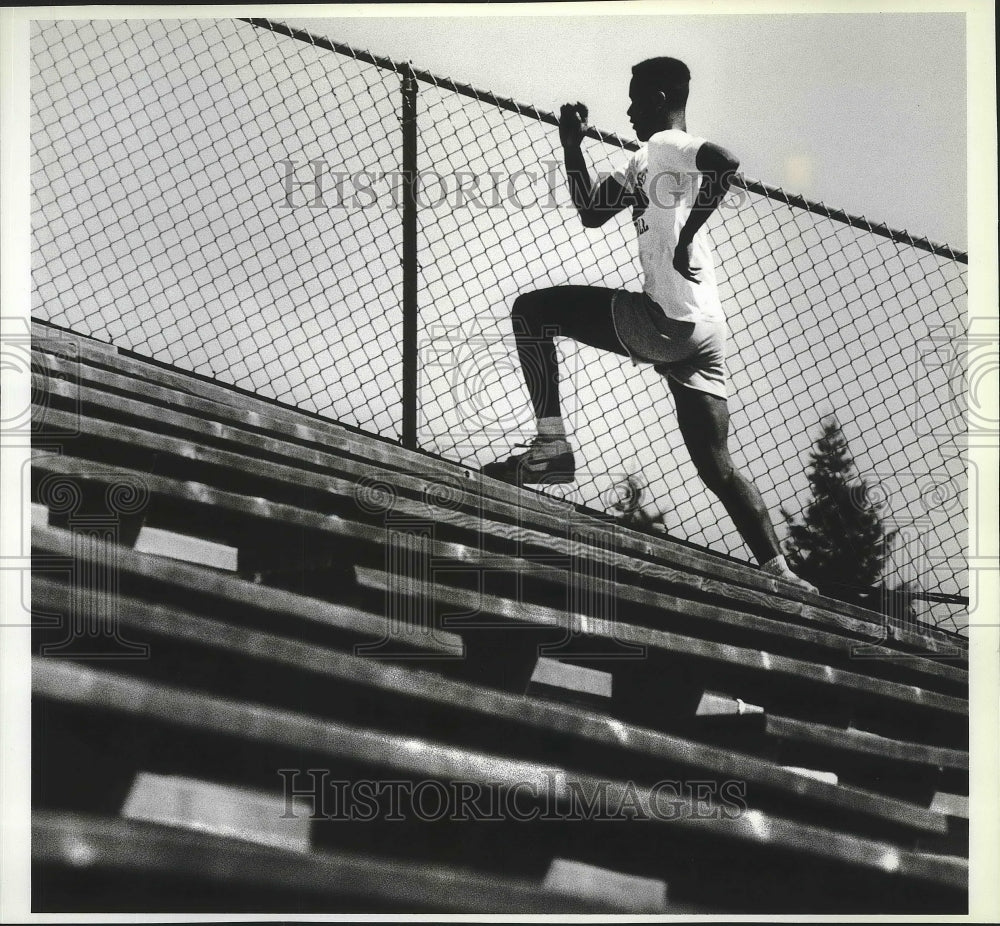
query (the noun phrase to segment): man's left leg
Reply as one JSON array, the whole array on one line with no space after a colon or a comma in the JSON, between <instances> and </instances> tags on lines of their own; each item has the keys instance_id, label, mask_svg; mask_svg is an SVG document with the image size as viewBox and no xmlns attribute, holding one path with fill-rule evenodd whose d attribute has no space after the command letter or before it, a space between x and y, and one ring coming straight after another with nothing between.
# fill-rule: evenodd
<instances>
[{"instance_id":1,"label":"man's left leg","mask_svg":"<svg viewBox=\"0 0 1000 926\"><path fill-rule=\"evenodd\" d=\"M559 371L554 336L566 337L590 346L628 356L618 337L612 315L615 291L608 288L576 285L563 285L521 294L514 300L511 311L511 322L521 369L537 421L537 437L530 442L528 452L484 465L481 470L485 475L515 484L567 483L575 480L575 465L562 417L559 390Z\"/></svg>"},{"instance_id":2,"label":"man's left leg","mask_svg":"<svg viewBox=\"0 0 1000 926\"><path fill-rule=\"evenodd\" d=\"M708 489L719 498L756 559L767 571L814 592L814 587L791 572L780 551L778 540L759 491L733 464L728 447L729 417L728 405L725 399L684 385L668 376L668 382L675 399L678 423L687 448L698 472Z\"/></svg>"}]
</instances>

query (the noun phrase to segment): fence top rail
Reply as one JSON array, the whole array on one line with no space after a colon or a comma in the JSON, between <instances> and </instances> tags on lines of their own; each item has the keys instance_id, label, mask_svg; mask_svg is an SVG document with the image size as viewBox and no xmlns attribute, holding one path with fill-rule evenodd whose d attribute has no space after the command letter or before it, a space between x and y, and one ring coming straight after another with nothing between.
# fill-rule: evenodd
<instances>
[{"instance_id":1,"label":"fence top rail","mask_svg":"<svg viewBox=\"0 0 1000 926\"><path fill-rule=\"evenodd\" d=\"M516 113L554 126L558 126L558 117L553 113L494 94L413 66L409 61L399 61L266 18L238 18L244 22L328 50L446 89L489 105ZM872 222L862 216L856 216L797 195L789 194L778 188L738 175L732 181L744 189L827 218L967 265L968 253L892 227L885 224ZM587 137L631 151L640 148L637 141L591 127L585 133Z\"/></svg>"}]
</instances>

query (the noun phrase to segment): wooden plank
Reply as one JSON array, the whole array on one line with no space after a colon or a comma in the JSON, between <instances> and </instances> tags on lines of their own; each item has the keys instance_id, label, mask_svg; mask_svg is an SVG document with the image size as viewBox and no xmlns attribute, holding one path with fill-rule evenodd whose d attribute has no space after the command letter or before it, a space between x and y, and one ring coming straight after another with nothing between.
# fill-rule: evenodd
<instances>
[{"instance_id":1,"label":"wooden plank","mask_svg":"<svg viewBox=\"0 0 1000 926\"><path fill-rule=\"evenodd\" d=\"M78 665L35 658L32 664L32 690L37 698L182 727L194 728L205 733L239 737L256 743L353 760L417 778L488 783L510 788L535 781L544 794L553 786L560 802L569 796L571 782L599 789L617 799L624 793L634 794L642 806L651 807L657 799L647 790L622 781L603 781L569 773L563 768L456 749L444 745L331 722L251 703L242 703L147 682ZM957 858L951 865L931 864L914 853L889 843L841 834L749 809L735 818L693 816L683 813L663 819L651 814L646 820L672 841L688 833L763 851L778 847L821 861L832 861L896 879L909 879L963 891L967 882L967 863Z\"/></svg>"},{"instance_id":2,"label":"wooden plank","mask_svg":"<svg viewBox=\"0 0 1000 926\"><path fill-rule=\"evenodd\" d=\"M642 661L607 657L605 664L617 679L627 674L645 670L644 663L660 656L686 657L738 670L748 681L751 695L758 693L766 709L768 697L780 692L796 700L802 696L795 683L818 694L823 692L839 700L855 697L884 699L913 708L926 707L960 718L967 716L968 703L964 700L916 688L761 651L687 637L666 631L655 631L618 621L606 622L581 614L568 613L544 606L396 576L392 585L399 593L478 615L481 620L511 621L531 625L542 625L565 630L570 636L591 637L643 649L647 655ZM368 567L357 567L359 584L373 589L386 590L390 584L386 573ZM448 625L461 633L458 621Z\"/></svg>"},{"instance_id":3,"label":"wooden plank","mask_svg":"<svg viewBox=\"0 0 1000 926\"><path fill-rule=\"evenodd\" d=\"M838 727L808 719L788 717L773 712L765 715L703 717L699 737L720 747L734 749L784 764L811 765L835 770L841 780L871 792L887 794L927 806L936 790L968 792L969 758L967 751L919 742L916 736L908 740L851 727Z\"/></svg>"},{"instance_id":4,"label":"wooden plank","mask_svg":"<svg viewBox=\"0 0 1000 926\"><path fill-rule=\"evenodd\" d=\"M342 700L323 701L340 712L362 703L368 712L383 704L377 715L382 725L406 725L412 715L440 717L440 730L460 732L465 746L512 740L533 751L529 758L554 761L567 752L577 757L582 768L598 773L627 767L640 781L667 774L722 781L737 777L749 787L748 796L755 805L788 807L803 802L829 807L832 822L851 827L850 815L864 815L921 831L942 832L941 822L926 809L859 790L803 783L773 763L629 724L594 712L504 693L407 667L385 665L332 650L186 613L178 608L122 596L118 611L122 626L152 638L153 662L160 650L155 638L215 654L209 659L179 660L179 683L189 677L192 665L215 664L214 677L224 679L226 665L234 659L253 663L240 676L264 682L268 663L297 670L303 679L286 693L298 701L308 700L313 687L304 683L310 675L330 680L348 692ZM68 588L36 576L33 580L33 604L53 611L64 605ZM458 719L470 716L478 718L472 727Z\"/></svg>"},{"instance_id":5,"label":"wooden plank","mask_svg":"<svg viewBox=\"0 0 1000 926\"><path fill-rule=\"evenodd\" d=\"M869 643L871 626L864 627L865 637L846 636L814 626L803 626L629 585L624 580L613 584L595 577L588 580L590 587L618 602L625 611L630 604L657 611L656 627L679 622L688 632L751 642L760 635L759 645L783 648L787 654L811 653L839 660L840 666L857 666L856 650L861 640L865 641L869 659L884 677L920 683L955 693L965 692L968 674L958 666L914 657L900 659L899 651ZM347 506L346 510L363 517L363 510L356 505L357 483L226 451L189 444L177 438L146 433L141 429L84 418L74 418L81 430L110 444L121 443L132 449L141 446L156 454L161 470L171 458L178 473L188 469L192 478L218 473L214 480L224 486L232 482L226 471L238 471L261 480L255 491L302 500L303 489L314 489L317 504L334 505L338 496ZM514 529L502 523L397 496L393 502L393 516L461 528L479 549L487 538L510 541L510 546L528 556L534 549L551 558L553 552L566 557L566 566L578 561L635 579L642 577L628 557L614 554L590 557L586 548L571 540L525 529ZM565 582L565 566L534 566L531 574L557 582ZM718 630L700 626L706 622L720 625ZM57 411L48 412L53 421L61 420Z\"/></svg>"},{"instance_id":6,"label":"wooden plank","mask_svg":"<svg viewBox=\"0 0 1000 926\"><path fill-rule=\"evenodd\" d=\"M941 814L966 820L970 820L969 796L952 794L945 792L936 792L931 802L930 809Z\"/></svg>"},{"instance_id":7,"label":"wooden plank","mask_svg":"<svg viewBox=\"0 0 1000 926\"><path fill-rule=\"evenodd\" d=\"M354 644L391 641L391 652L422 661L450 661L461 657L463 650L461 637L441 630L432 634L412 634L407 627L394 625L386 617L346 605L323 601L286 591L252 583L221 573L117 546L112 557L103 557L96 544L77 544L69 531L47 527L32 529L32 547L35 552L33 577L40 581L48 569L57 575L65 572L71 562L80 562L86 572L88 566L112 561L121 581L138 580L152 581L168 589L175 602L188 589L195 590L200 598L217 601L236 611L247 623L254 612L265 615L270 627L281 627L284 633L295 635L300 624L314 629L309 635L350 650Z\"/></svg>"},{"instance_id":8,"label":"wooden plank","mask_svg":"<svg viewBox=\"0 0 1000 926\"><path fill-rule=\"evenodd\" d=\"M290 807L282 794L232 786L178 775L160 775L142 770L136 777L121 811L122 818L187 828L299 852L308 852L310 848L310 826L311 804L292 797Z\"/></svg>"},{"instance_id":9,"label":"wooden plank","mask_svg":"<svg viewBox=\"0 0 1000 926\"><path fill-rule=\"evenodd\" d=\"M669 912L667 886L661 879L644 878L567 859L558 858L553 860L544 880L544 886L550 889L572 894L584 898L605 898L619 903L631 901L644 912L650 914L664 914Z\"/></svg>"},{"instance_id":10,"label":"wooden plank","mask_svg":"<svg viewBox=\"0 0 1000 926\"><path fill-rule=\"evenodd\" d=\"M114 362L113 358L118 357L118 348L113 344L53 326L44 325L32 320L31 329L32 349L39 352L55 352L64 357L66 346L70 346L73 354L80 359L93 362Z\"/></svg>"},{"instance_id":11,"label":"wooden plank","mask_svg":"<svg viewBox=\"0 0 1000 926\"><path fill-rule=\"evenodd\" d=\"M561 516L554 511L561 508L576 517L573 507L552 499L537 500L537 493L496 483L462 467L390 445L375 438L354 434L335 424L315 419L259 400L249 403L260 410L241 414L240 408L248 406L244 396L236 408L209 399L199 403L189 395L171 394L170 389L140 383L115 373L100 375L92 369L83 374L105 387L112 384L127 394L136 393L170 407L187 409L214 421L266 430L346 454L392 471L445 479L452 484L473 484L478 495L490 502L504 502L518 508L518 522L559 526ZM755 570L669 543L664 540L622 529L620 525L595 523L594 528L639 557L654 558L696 574L709 582L704 588L711 593L719 580L794 601L828 602L818 608L820 612L828 611L830 600L802 592ZM886 628L889 638L951 657L967 652L967 641L926 627L920 632L890 626ZM838 601L835 608L840 615L880 627L885 622L881 616L859 607ZM122 364L119 356L117 369L127 369L136 376L142 366L132 361ZM815 619L816 607L800 607L792 610L807 619ZM45 362L58 366L59 361L47 358ZM164 371L156 369L150 374L159 377ZM174 383L181 374L170 373Z\"/></svg>"},{"instance_id":12,"label":"wooden plank","mask_svg":"<svg viewBox=\"0 0 1000 926\"><path fill-rule=\"evenodd\" d=\"M769 714L766 718L766 730L769 735L834 746L838 749L864 755L869 755L911 764L948 768L967 772L969 768L969 755L967 751L898 740L857 729L840 729Z\"/></svg>"},{"instance_id":13,"label":"wooden plank","mask_svg":"<svg viewBox=\"0 0 1000 926\"><path fill-rule=\"evenodd\" d=\"M197 373L142 357L133 351L119 349L116 345L32 319L32 348L40 353L53 352L53 347L63 343L73 344L79 358L98 369L114 372L150 383L200 396L223 404L240 405L252 394L235 386L201 378ZM254 396L257 401L263 401L271 407L281 407Z\"/></svg>"},{"instance_id":14,"label":"wooden plank","mask_svg":"<svg viewBox=\"0 0 1000 926\"><path fill-rule=\"evenodd\" d=\"M696 716L743 716L747 714L763 714L764 710L762 706L746 703L740 698L723 695L714 692L704 691L696 712Z\"/></svg>"},{"instance_id":15,"label":"wooden plank","mask_svg":"<svg viewBox=\"0 0 1000 926\"><path fill-rule=\"evenodd\" d=\"M746 678L769 678L796 679L814 690L836 691L839 699L848 693L864 702L885 701L939 717L943 715L963 720L968 716L968 701L909 685L903 685L782 656L615 622L611 632L586 615L565 615L555 610L488 598L496 617L538 627L544 626L634 647L648 647L650 651L694 658L739 670ZM156 475L138 473L108 464L93 464L63 455L38 459L35 470L75 476L79 481L100 484L119 479L139 480L151 495L201 508L221 532L227 527L219 522L222 514L238 519L239 527L230 527L230 542L238 544L248 533L251 523L273 525L284 524L353 542L360 541L386 550L386 530L357 524L335 515L324 515L256 498L247 498L192 482L181 484ZM426 552L442 563L450 560L458 564L514 567L508 557L494 557L485 563L477 553L455 543L429 541ZM435 586L435 597L474 611L484 606L479 598L442 586ZM405 579L401 580L425 598L427 590ZM169 510L177 512L176 503Z\"/></svg>"},{"instance_id":16,"label":"wooden plank","mask_svg":"<svg viewBox=\"0 0 1000 926\"><path fill-rule=\"evenodd\" d=\"M233 572L237 571L237 552L235 548L226 546L176 532L145 526L140 529L135 546L136 551L175 559Z\"/></svg>"},{"instance_id":17,"label":"wooden plank","mask_svg":"<svg viewBox=\"0 0 1000 926\"><path fill-rule=\"evenodd\" d=\"M589 703L603 706L611 696L611 673L579 666L543 657L535 664L535 670L531 675L531 684L549 690L565 691L587 698Z\"/></svg>"},{"instance_id":18,"label":"wooden plank","mask_svg":"<svg viewBox=\"0 0 1000 926\"><path fill-rule=\"evenodd\" d=\"M34 885L33 908L42 911L51 909L46 893L58 889L58 869L90 873L112 871L123 892L131 881L143 886L140 912L156 911L161 903L176 911L196 912L199 907L185 903L185 894L194 894L193 885L206 882L220 887L222 909L244 908L240 900L249 892L254 904L270 896L270 911L356 912L358 902L366 902L369 909L420 912L485 913L612 913L643 912L625 898L584 898L548 889L529 881L480 872L342 852L296 852L148 823L36 809L32 821L32 859L45 873ZM166 888L174 897L153 894L157 875L173 883L182 878L190 889L177 895L175 886ZM77 895L73 909L80 910L115 902L115 897Z\"/></svg>"},{"instance_id":19,"label":"wooden plank","mask_svg":"<svg viewBox=\"0 0 1000 926\"><path fill-rule=\"evenodd\" d=\"M836 773L823 770L798 767L794 766L783 766L786 770L804 777L826 782L834 785L838 784L838 778Z\"/></svg>"}]
</instances>

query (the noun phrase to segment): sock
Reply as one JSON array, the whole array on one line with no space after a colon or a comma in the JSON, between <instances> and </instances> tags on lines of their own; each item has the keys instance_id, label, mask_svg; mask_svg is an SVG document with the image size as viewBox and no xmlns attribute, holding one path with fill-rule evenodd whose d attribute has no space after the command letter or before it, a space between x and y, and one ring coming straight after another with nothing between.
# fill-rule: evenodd
<instances>
[{"instance_id":1,"label":"sock","mask_svg":"<svg viewBox=\"0 0 1000 926\"><path fill-rule=\"evenodd\" d=\"M792 582L800 587L817 594L818 589L808 581L803 579L791 570L786 561L783 555L779 555L762 564L761 569L775 576Z\"/></svg>"},{"instance_id":2,"label":"sock","mask_svg":"<svg viewBox=\"0 0 1000 926\"><path fill-rule=\"evenodd\" d=\"M534 443L530 452L533 460L540 461L559 456L570 451L563 422L560 416L538 418L537 431L539 440Z\"/></svg>"},{"instance_id":3,"label":"sock","mask_svg":"<svg viewBox=\"0 0 1000 926\"><path fill-rule=\"evenodd\" d=\"M770 573L778 575L783 575L791 572L790 568L782 554L780 554L762 564L761 568Z\"/></svg>"},{"instance_id":4,"label":"sock","mask_svg":"<svg viewBox=\"0 0 1000 926\"><path fill-rule=\"evenodd\" d=\"M560 439L565 440L567 436L562 417L556 416L554 417L546 417L538 419L537 428L538 437L545 439Z\"/></svg>"}]
</instances>

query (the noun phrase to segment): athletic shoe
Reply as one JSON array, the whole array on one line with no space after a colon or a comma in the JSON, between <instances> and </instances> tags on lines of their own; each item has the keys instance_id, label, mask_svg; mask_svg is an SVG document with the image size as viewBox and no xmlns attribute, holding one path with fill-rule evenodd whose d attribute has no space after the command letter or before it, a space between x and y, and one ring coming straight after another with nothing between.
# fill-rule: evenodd
<instances>
[{"instance_id":1,"label":"athletic shoe","mask_svg":"<svg viewBox=\"0 0 1000 926\"><path fill-rule=\"evenodd\" d=\"M564 438L545 438L535 437L529 443L514 445L528 448L527 452L484 465L481 470L484 475L516 485L549 484L565 484L575 481L575 462L573 452Z\"/></svg>"},{"instance_id":2,"label":"athletic shoe","mask_svg":"<svg viewBox=\"0 0 1000 926\"><path fill-rule=\"evenodd\" d=\"M814 594L819 594L818 589L812 584L790 571L787 575L783 574L778 577L802 590Z\"/></svg>"},{"instance_id":3,"label":"athletic shoe","mask_svg":"<svg viewBox=\"0 0 1000 926\"><path fill-rule=\"evenodd\" d=\"M788 567L780 562L772 561L762 566L762 570L793 585L802 590L815 594L819 593L817 588L791 571Z\"/></svg>"}]
</instances>

